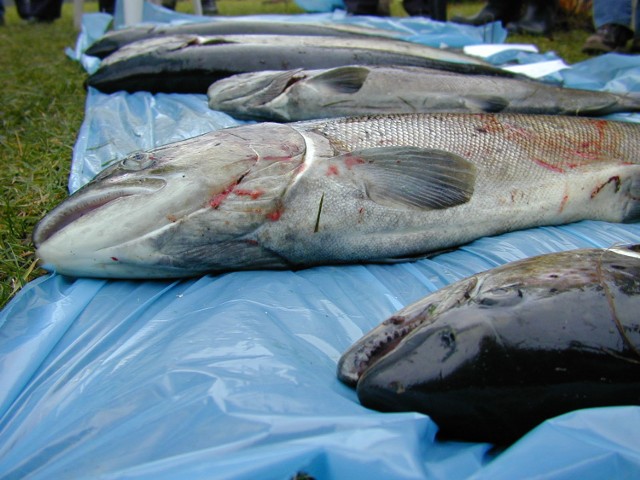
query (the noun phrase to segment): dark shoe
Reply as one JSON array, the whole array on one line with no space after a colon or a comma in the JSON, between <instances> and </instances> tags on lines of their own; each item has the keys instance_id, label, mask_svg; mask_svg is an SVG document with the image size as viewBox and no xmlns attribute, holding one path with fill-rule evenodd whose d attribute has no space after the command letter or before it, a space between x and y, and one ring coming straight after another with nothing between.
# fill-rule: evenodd
<instances>
[{"instance_id":1,"label":"dark shoe","mask_svg":"<svg viewBox=\"0 0 640 480\"><path fill-rule=\"evenodd\" d=\"M171 10L175 10L176 8L176 6L177 0L161 0L163 1L161 3L163 7Z\"/></svg>"},{"instance_id":2,"label":"dark shoe","mask_svg":"<svg viewBox=\"0 0 640 480\"><path fill-rule=\"evenodd\" d=\"M597 29L595 33L587 38L582 48L582 51L589 54L598 54L616 51L620 51L624 49L627 43L633 36L633 32L628 28L622 25L614 24L606 24Z\"/></svg>"},{"instance_id":3,"label":"dark shoe","mask_svg":"<svg viewBox=\"0 0 640 480\"><path fill-rule=\"evenodd\" d=\"M0 26L4 26L5 25L5 21L4 16L0 16Z\"/></svg>"},{"instance_id":4,"label":"dark shoe","mask_svg":"<svg viewBox=\"0 0 640 480\"><path fill-rule=\"evenodd\" d=\"M451 21L457 23L472 25L477 26L482 25L496 21L501 21L505 25L510 22L515 20L519 17L520 11L519 2L503 1L489 1L479 13L472 17L464 17L456 16L452 17Z\"/></svg>"},{"instance_id":5,"label":"dark shoe","mask_svg":"<svg viewBox=\"0 0 640 480\"><path fill-rule=\"evenodd\" d=\"M56 20L53 18L47 18L31 16L25 19L26 24L49 24L54 22Z\"/></svg>"},{"instance_id":6,"label":"dark shoe","mask_svg":"<svg viewBox=\"0 0 640 480\"><path fill-rule=\"evenodd\" d=\"M202 6L203 14L208 16L217 15L218 13L218 9L215 1L211 0L202 0L201 4Z\"/></svg>"},{"instance_id":7,"label":"dark shoe","mask_svg":"<svg viewBox=\"0 0 640 480\"><path fill-rule=\"evenodd\" d=\"M548 36L553 30L557 11L557 7L554 0L536 0L527 3L525 13L519 21L507 24L507 29L511 32L532 35Z\"/></svg>"}]
</instances>

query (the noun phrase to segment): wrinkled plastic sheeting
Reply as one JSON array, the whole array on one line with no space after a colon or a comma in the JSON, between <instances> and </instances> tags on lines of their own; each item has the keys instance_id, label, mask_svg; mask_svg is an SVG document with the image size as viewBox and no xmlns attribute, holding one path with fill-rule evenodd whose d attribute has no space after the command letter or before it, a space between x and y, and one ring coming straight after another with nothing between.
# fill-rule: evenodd
<instances>
[{"instance_id":1,"label":"wrinkled plastic sheeting","mask_svg":"<svg viewBox=\"0 0 640 480\"><path fill-rule=\"evenodd\" d=\"M434 441L436 426L425 416L413 413L383 414L362 408L352 390L339 383L335 375L336 361L346 348L396 310L456 280L503 263L536 254L582 247L600 247L640 241L640 226L585 221L574 225L541 228L482 239L436 259L392 265L321 267L297 271L236 272L190 280L145 282L70 279L54 274L30 283L0 315L0 472L7 478L288 478L300 471L321 478L512 478L525 471L527 476L580 474L580 478L617 478L640 467L640 419L636 408L589 410L550 420L494 459L488 445Z\"/></svg>"},{"instance_id":2,"label":"wrinkled plastic sheeting","mask_svg":"<svg viewBox=\"0 0 640 480\"><path fill-rule=\"evenodd\" d=\"M70 192L74 192L107 166L135 151L149 149L188 138L222 128L238 125L245 122L238 121L224 113L209 109L206 94L159 94L153 95L147 92L104 94L92 88L88 89L85 111L85 119L81 127L73 154L69 187Z\"/></svg>"},{"instance_id":3,"label":"wrinkled plastic sheeting","mask_svg":"<svg viewBox=\"0 0 640 480\"><path fill-rule=\"evenodd\" d=\"M325 266L298 271L235 272L179 281L109 281L48 275L28 284L0 314L0 478L133 478L140 479L289 478L301 471L320 479L337 478L405 479L634 478L640 473L640 408L631 406L577 411L546 421L502 453L492 450L490 445L435 441L437 426L426 416L415 413L384 414L361 407L354 391L339 383L335 375L337 359L351 344L397 310L463 277L521 258L563 250L640 242L640 224L626 225L587 221L565 226L536 228L482 239L434 259L388 265ZM203 95L102 94L89 90L85 119L74 152L70 184L74 190L103 166L134 151L232 124L235 120L207 110ZM585 74L601 77L604 85L629 72L609 64L619 56L593 58ZM580 70L579 64L562 75Z\"/></svg>"}]
</instances>

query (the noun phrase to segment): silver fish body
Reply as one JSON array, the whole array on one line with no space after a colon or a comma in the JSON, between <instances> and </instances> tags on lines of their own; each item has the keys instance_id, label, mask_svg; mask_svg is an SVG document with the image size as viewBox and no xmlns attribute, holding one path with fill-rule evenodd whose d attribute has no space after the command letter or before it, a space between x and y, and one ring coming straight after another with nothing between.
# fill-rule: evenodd
<instances>
[{"instance_id":1,"label":"silver fish body","mask_svg":"<svg viewBox=\"0 0 640 480\"><path fill-rule=\"evenodd\" d=\"M640 98L629 95L619 95L611 93L564 88L522 78L512 78L489 75L468 75L427 68L400 66L348 66L319 70L294 70L253 72L241 74L219 80L208 88L209 106L238 118L287 122L319 118L390 113L483 112L558 114L596 116L619 112L640 110Z\"/></svg>"},{"instance_id":2,"label":"silver fish body","mask_svg":"<svg viewBox=\"0 0 640 480\"><path fill-rule=\"evenodd\" d=\"M509 444L546 419L581 408L634 404L640 402L640 321L637 313L640 306L640 245L606 249L583 249L539 256L507 264L456 282L399 311L361 339L340 358L337 375L346 383L355 385L362 405L384 411L418 411L428 414L439 425L441 436L461 440Z\"/></svg>"},{"instance_id":3,"label":"silver fish body","mask_svg":"<svg viewBox=\"0 0 640 480\"><path fill-rule=\"evenodd\" d=\"M68 275L106 277L178 277L232 269L299 268L314 265L405 259L460 245L480 237L523 228L593 219L616 222L638 219L640 191L640 147L637 142L640 124L557 116L435 114L431 115L392 115L282 124L254 124L226 129L130 156L99 174L97 178L53 210L38 225L33 236L39 258L49 268Z\"/></svg>"},{"instance_id":4,"label":"silver fish body","mask_svg":"<svg viewBox=\"0 0 640 480\"><path fill-rule=\"evenodd\" d=\"M186 34L199 35L293 35L346 37L357 36L379 36L393 38L400 37L399 33L394 31L348 24L324 23L284 22L266 20L254 20L239 18L227 18L223 20L172 25L139 25L108 32L86 49L86 54L103 58L128 44L141 40L152 38Z\"/></svg>"},{"instance_id":5,"label":"silver fish body","mask_svg":"<svg viewBox=\"0 0 640 480\"><path fill-rule=\"evenodd\" d=\"M481 60L461 53L388 38L282 35L221 35L215 36L173 35L142 40L127 45L105 58L97 71L88 77L87 84L104 92L112 92L122 90L179 93L206 93L209 86L215 81L237 73L296 68L326 68L356 63L388 65L397 64L436 68L474 74L479 73L504 76L515 75L492 66Z\"/></svg>"}]
</instances>

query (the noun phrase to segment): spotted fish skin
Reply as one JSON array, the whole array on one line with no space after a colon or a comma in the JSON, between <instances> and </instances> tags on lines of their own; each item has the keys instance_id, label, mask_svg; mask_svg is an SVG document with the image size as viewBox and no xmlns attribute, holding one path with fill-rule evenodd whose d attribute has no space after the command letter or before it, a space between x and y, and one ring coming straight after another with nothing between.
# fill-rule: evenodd
<instances>
[{"instance_id":1,"label":"spotted fish skin","mask_svg":"<svg viewBox=\"0 0 640 480\"><path fill-rule=\"evenodd\" d=\"M581 408L634 404L640 400L640 323L637 312L640 307L640 244L600 249L583 249L539 256L510 263L456 282L399 311L361 339L340 357L338 377L349 385L356 386L359 399L366 407L386 411L419 411L427 414L439 425L441 436L459 440L505 444L511 443L546 419Z\"/></svg>"},{"instance_id":2,"label":"spotted fish skin","mask_svg":"<svg viewBox=\"0 0 640 480\"><path fill-rule=\"evenodd\" d=\"M283 124L263 123L230 128L130 156L107 170L44 217L33 234L42 264L61 273L77 276L148 278L192 276L208 272L263 268L300 268L314 265L382 261L412 258L470 242L479 237L543 225L561 224L587 219L615 222L636 221L640 210L640 147L637 142L640 126L636 124L560 116L465 114L406 115L375 116Z\"/></svg>"}]
</instances>

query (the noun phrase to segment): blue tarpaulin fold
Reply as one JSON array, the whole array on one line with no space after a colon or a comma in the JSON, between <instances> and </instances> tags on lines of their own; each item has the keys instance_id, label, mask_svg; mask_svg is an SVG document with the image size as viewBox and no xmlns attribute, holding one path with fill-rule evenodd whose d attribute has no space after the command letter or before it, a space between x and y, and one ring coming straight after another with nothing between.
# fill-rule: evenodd
<instances>
[{"instance_id":1,"label":"blue tarpaulin fold","mask_svg":"<svg viewBox=\"0 0 640 480\"><path fill-rule=\"evenodd\" d=\"M462 277L524 257L568 249L640 242L640 226L587 221L570 225L538 228L482 239L432 259L387 265L326 266L296 271L247 271L174 281L114 281L68 278L52 273L30 283L0 313L0 478L12 478L286 479L301 471L320 479L337 478L403 479L634 478L640 474L640 409L636 406L582 410L549 420L504 451L494 451L491 445L435 441L437 427L427 416L415 413L384 414L361 407L354 391L341 384L335 376L337 359L352 343L398 309ZM74 152L69 190L76 190L109 162L136 151L241 122L207 108L204 95L103 94L91 89L87 95L86 115ZM639 58L608 54L562 72L567 85L638 92ZM85 25L105 18L88 16Z\"/></svg>"}]
</instances>

